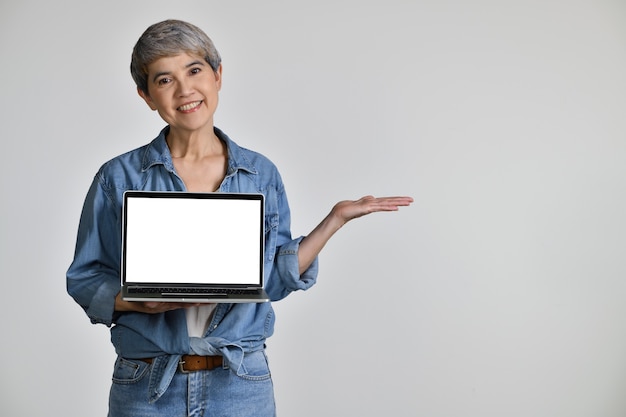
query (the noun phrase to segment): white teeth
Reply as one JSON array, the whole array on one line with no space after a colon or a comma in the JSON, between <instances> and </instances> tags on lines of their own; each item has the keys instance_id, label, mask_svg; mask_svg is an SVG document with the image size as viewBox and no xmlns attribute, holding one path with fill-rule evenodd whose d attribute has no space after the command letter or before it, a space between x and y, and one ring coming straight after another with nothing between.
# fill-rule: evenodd
<instances>
[{"instance_id":1,"label":"white teeth","mask_svg":"<svg viewBox=\"0 0 626 417\"><path fill-rule=\"evenodd\" d=\"M201 102L202 101L198 101L196 102L190 103L179 107L178 109L182 111L187 111L192 109L198 106Z\"/></svg>"}]
</instances>

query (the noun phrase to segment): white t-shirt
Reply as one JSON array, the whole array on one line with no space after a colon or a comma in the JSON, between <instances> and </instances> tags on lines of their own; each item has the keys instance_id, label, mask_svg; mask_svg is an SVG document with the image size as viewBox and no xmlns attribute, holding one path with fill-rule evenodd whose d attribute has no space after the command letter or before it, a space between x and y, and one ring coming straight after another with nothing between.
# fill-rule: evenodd
<instances>
[{"instance_id":1,"label":"white t-shirt","mask_svg":"<svg viewBox=\"0 0 626 417\"><path fill-rule=\"evenodd\" d=\"M199 306L194 306L186 308L186 313L188 333L190 337L203 337L207 329L216 305L217 304L206 304Z\"/></svg>"}]
</instances>

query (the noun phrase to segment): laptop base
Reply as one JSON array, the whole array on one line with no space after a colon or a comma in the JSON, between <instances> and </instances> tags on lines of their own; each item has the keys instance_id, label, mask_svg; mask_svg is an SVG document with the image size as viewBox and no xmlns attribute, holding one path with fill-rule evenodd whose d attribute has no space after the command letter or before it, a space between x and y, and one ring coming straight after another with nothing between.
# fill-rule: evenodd
<instances>
[{"instance_id":1,"label":"laptop base","mask_svg":"<svg viewBox=\"0 0 626 417\"><path fill-rule=\"evenodd\" d=\"M187 293L183 294L179 293L163 293L159 292L151 293L137 293L129 294L127 288L122 288L122 298L124 301L143 302L168 302L191 303L261 303L271 301L264 289L256 290L251 294L227 293L214 293L210 292L196 293Z\"/></svg>"}]
</instances>

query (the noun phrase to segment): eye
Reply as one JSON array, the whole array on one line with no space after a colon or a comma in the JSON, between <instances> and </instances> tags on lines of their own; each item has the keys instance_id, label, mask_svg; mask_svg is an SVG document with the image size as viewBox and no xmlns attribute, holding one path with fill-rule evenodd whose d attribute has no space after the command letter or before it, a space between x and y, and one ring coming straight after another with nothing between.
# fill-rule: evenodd
<instances>
[{"instance_id":1,"label":"eye","mask_svg":"<svg viewBox=\"0 0 626 417\"><path fill-rule=\"evenodd\" d=\"M171 82L171 78L165 77L158 79L157 82L158 85L165 85L170 83Z\"/></svg>"},{"instance_id":2,"label":"eye","mask_svg":"<svg viewBox=\"0 0 626 417\"><path fill-rule=\"evenodd\" d=\"M195 67L190 70L190 74L194 75L200 73L202 71L201 68Z\"/></svg>"}]
</instances>

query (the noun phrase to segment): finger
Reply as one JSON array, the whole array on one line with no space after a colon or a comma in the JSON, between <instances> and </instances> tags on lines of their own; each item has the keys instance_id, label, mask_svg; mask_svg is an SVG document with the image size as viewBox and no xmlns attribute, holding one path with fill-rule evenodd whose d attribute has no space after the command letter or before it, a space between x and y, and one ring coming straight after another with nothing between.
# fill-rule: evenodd
<instances>
[{"instance_id":1,"label":"finger","mask_svg":"<svg viewBox=\"0 0 626 417\"><path fill-rule=\"evenodd\" d=\"M391 196L389 197L382 197L378 199L380 200L389 202L400 205L407 205L413 202L414 201L412 197L404 196Z\"/></svg>"},{"instance_id":2,"label":"finger","mask_svg":"<svg viewBox=\"0 0 626 417\"><path fill-rule=\"evenodd\" d=\"M382 198L379 198L373 201L368 204L369 209L373 211L397 211L401 207L408 206L413 202L412 198L398 197L386 197Z\"/></svg>"},{"instance_id":3,"label":"finger","mask_svg":"<svg viewBox=\"0 0 626 417\"><path fill-rule=\"evenodd\" d=\"M385 197L377 199L376 203L381 206L386 206L395 207L406 206L410 205L414 200L410 197Z\"/></svg>"},{"instance_id":4,"label":"finger","mask_svg":"<svg viewBox=\"0 0 626 417\"><path fill-rule=\"evenodd\" d=\"M372 203L391 202L403 205L410 204L415 200L411 197L407 196L390 196L382 197L364 196L355 202L362 203Z\"/></svg>"}]
</instances>

